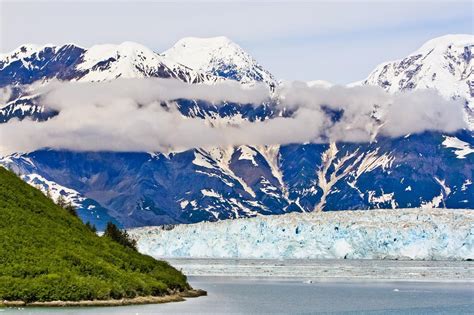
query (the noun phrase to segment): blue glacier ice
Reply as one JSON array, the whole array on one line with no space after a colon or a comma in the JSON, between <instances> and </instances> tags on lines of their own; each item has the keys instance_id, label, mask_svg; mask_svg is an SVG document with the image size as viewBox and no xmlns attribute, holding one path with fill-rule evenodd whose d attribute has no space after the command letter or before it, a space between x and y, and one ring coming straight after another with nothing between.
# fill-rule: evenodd
<instances>
[{"instance_id":1,"label":"blue glacier ice","mask_svg":"<svg viewBox=\"0 0 474 315\"><path fill-rule=\"evenodd\" d=\"M466 210L428 209L398 209L391 210L351 211L296 213L274 216L262 216L215 222L207 222L185 225L144 227L130 230L130 234L138 240L138 247L141 252L160 258L176 258L180 257L201 258L246 258L285 259L401 259L430 260L461 260L474 259L474 212Z\"/></svg>"}]
</instances>

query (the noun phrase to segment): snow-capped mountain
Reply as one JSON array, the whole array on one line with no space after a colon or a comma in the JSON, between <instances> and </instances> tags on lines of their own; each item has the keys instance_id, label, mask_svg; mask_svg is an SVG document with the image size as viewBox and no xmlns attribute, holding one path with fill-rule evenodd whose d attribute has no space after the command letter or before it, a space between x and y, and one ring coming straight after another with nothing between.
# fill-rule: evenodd
<instances>
[{"instance_id":1,"label":"snow-capped mountain","mask_svg":"<svg viewBox=\"0 0 474 315\"><path fill-rule=\"evenodd\" d=\"M466 100L471 111L474 109L474 35L447 35L430 40L420 48L408 56L402 59L383 63L377 67L365 80L361 82L363 84L380 86L389 92L393 92L416 89L436 89L441 95L451 98L462 98Z\"/></svg>"},{"instance_id":2,"label":"snow-capped mountain","mask_svg":"<svg viewBox=\"0 0 474 315\"><path fill-rule=\"evenodd\" d=\"M38 121L44 120L56 113L45 112L45 108L36 102L37 95L30 95L23 86L34 83L41 84L54 79L63 81L92 82L108 81L120 78L143 78L147 77L166 78L174 78L189 83L211 83L224 80L236 80L246 84L254 82L265 82L271 87L275 86L276 82L271 74L260 66L252 57L241 49L238 45L223 37L203 39L184 39L163 54L156 53L144 46L133 42L125 42L118 45L106 44L83 48L73 44L68 44L60 46L50 44L42 46L28 44L21 46L10 53L0 54L0 88L8 87L10 91L6 97L1 96L4 103L0 105L0 122L6 122L13 118L21 119L28 117ZM182 106L183 114L204 116L211 115L215 108L209 113L196 106L192 108L187 104ZM178 49L180 43L190 43L185 46L190 49L194 47L192 51ZM178 57L186 54L196 56L187 60ZM191 43L204 43L199 47ZM196 62L200 57L203 62ZM237 107L233 111L240 111ZM188 65L183 65L191 60Z\"/></svg>"},{"instance_id":3,"label":"snow-capped mountain","mask_svg":"<svg viewBox=\"0 0 474 315\"><path fill-rule=\"evenodd\" d=\"M142 45L131 42L125 42L119 45L105 44L84 48L73 44L40 46L29 44L21 46L10 53L0 54L0 87L28 84L42 80L56 79L71 81L105 81L120 78L141 78L145 77L174 78L191 83L213 82L224 79L236 80L243 83L264 82L273 87L276 83L274 77L236 44L224 37L214 38L184 38L162 54L157 53Z\"/></svg>"},{"instance_id":4,"label":"snow-capped mountain","mask_svg":"<svg viewBox=\"0 0 474 315\"><path fill-rule=\"evenodd\" d=\"M72 81L105 81L120 78L141 78L145 77L176 78L188 83L213 82L216 78L193 70L185 66L165 58L142 45L130 42L125 42L118 45L97 45L87 49L71 44L61 46L49 45L44 46L24 45L9 53L0 55L0 87L26 84L53 79Z\"/></svg>"},{"instance_id":5,"label":"snow-capped mountain","mask_svg":"<svg viewBox=\"0 0 474 315\"><path fill-rule=\"evenodd\" d=\"M81 81L98 81L111 80L117 78L138 78L149 77L172 78L177 78L190 83L198 83L213 79L207 76L193 70L163 57L144 46L136 43L129 42L125 42L119 45L97 45L90 48L86 51L82 57L82 62L76 66L76 70L86 73L77 80Z\"/></svg>"},{"instance_id":6,"label":"snow-capped mountain","mask_svg":"<svg viewBox=\"0 0 474 315\"><path fill-rule=\"evenodd\" d=\"M190 37L181 39L171 48L163 52L163 56L187 66L198 71L215 76L222 77L239 81L243 83L263 82L272 87L276 86L276 81L272 74L266 70L237 44L225 37L224 36L211 38L200 38Z\"/></svg>"},{"instance_id":7,"label":"snow-capped mountain","mask_svg":"<svg viewBox=\"0 0 474 315\"><path fill-rule=\"evenodd\" d=\"M313 143L284 145L199 148L181 152L163 153L73 152L57 150L43 150L6 157L0 163L25 176L31 175L72 190L104 207L111 216L127 227L149 225L200 222L273 214L327 210L420 207L474 208L474 136L472 131L464 130L449 135L436 132L428 132L395 138L380 137L369 143ZM71 81L83 80L90 81L112 80L117 77L171 76L187 82L194 82L234 79L246 83L258 81L274 83L273 77L237 46L223 37L205 40L185 39L160 56L137 44L103 45L85 49L71 45L38 48L27 46L0 58L0 87L13 86L9 103L0 110L0 123L27 117L40 121L50 118L58 113L45 111L34 95L21 95L15 88L17 84L26 84L55 78ZM449 76L465 77L459 72L467 61L467 69L472 69L469 38L462 36L449 47L441 39L434 49L419 49L426 55L388 64L381 84L390 92L412 88L423 88L422 82L436 82L450 90L460 89L458 94L444 94L450 96L469 97L461 91L462 84ZM230 103L216 104L198 100L179 99L173 105L182 115L192 119L203 119L213 125L236 124L246 121L267 120L283 114L270 104L259 105ZM430 59L436 52L451 50L454 76L439 63L444 60ZM413 85L399 85L408 78L411 67L419 69L413 73ZM318 81L307 84L328 87L329 83ZM159 71L157 65L164 61L167 70ZM434 79L430 69L440 66ZM437 82L446 76L453 81ZM473 79L469 73L465 83Z\"/></svg>"},{"instance_id":8,"label":"snow-capped mountain","mask_svg":"<svg viewBox=\"0 0 474 315\"><path fill-rule=\"evenodd\" d=\"M120 78L143 78L147 77L166 78L173 78L190 83L211 83L224 79L195 71L183 65L165 58L142 45L130 42L125 42L118 45L96 45L87 49L71 44L59 46L53 45L38 46L34 45L23 45L12 52L0 55L0 88L10 88L9 96L1 98L6 102L0 105L0 122L6 122L13 118L21 119L28 117L38 121L44 120L57 113L46 112L43 106L37 102L38 95L30 95L24 85L45 83L53 79L64 81L91 82L108 81Z\"/></svg>"}]
</instances>

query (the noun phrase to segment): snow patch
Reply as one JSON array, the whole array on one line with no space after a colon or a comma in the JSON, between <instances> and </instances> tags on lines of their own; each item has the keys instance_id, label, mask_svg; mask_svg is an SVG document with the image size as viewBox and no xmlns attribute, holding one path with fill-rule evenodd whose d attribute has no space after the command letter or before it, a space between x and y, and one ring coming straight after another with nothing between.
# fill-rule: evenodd
<instances>
[{"instance_id":1,"label":"snow patch","mask_svg":"<svg viewBox=\"0 0 474 315\"><path fill-rule=\"evenodd\" d=\"M253 166L258 166L257 162L255 161L255 157L257 154L253 149L248 146L240 146L239 149L240 153L239 160L250 160Z\"/></svg>"},{"instance_id":2,"label":"snow patch","mask_svg":"<svg viewBox=\"0 0 474 315\"><path fill-rule=\"evenodd\" d=\"M463 159L468 155L472 153L474 153L474 148L471 147L470 144L463 141L455 137L445 136L445 140L441 143L447 148L451 148L458 149L453 151L456 155L458 159Z\"/></svg>"}]
</instances>

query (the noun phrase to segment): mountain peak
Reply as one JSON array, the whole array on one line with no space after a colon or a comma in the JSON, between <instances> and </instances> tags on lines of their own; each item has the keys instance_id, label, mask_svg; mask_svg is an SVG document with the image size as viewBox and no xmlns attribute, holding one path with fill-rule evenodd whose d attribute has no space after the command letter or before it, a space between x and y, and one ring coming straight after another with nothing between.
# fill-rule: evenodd
<instances>
[{"instance_id":1,"label":"mountain peak","mask_svg":"<svg viewBox=\"0 0 474 315\"><path fill-rule=\"evenodd\" d=\"M106 81L118 78L141 78L145 77L176 78L186 82L197 83L216 80L215 78L199 73L185 66L171 60L167 59L151 50L145 46L134 42L127 41L120 44L99 44L85 49L74 44L54 45L50 44L41 46L29 44L23 45L9 53L0 55L0 87L8 85L21 84L29 84L36 81L54 78L71 81Z\"/></svg>"},{"instance_id":2,"label":"mountain peak","mask_svg":"<svg viewBox=\"0 0 474 315\"><path fill-rule=\"evenodd\" d=\"M182 46L187 45L200 46L204 46L211 47L209 46L218 47L223 46L231 44L237 45L235 43L228 38L224 36L217 36L215 37L185 37L177 41L175 45L173 46Z\"/></svg>"},{"instance_id":3,"label":"mountain peak","mask_svg":"<svg viewBox=\"0 0 474 315\"><path fill-rule=\"evenodd\" d=\"M446 35L429 40L413 53L402 59L386 62L379 65L369 76L363 83L373 85L378 85L390 92L394 92L406 90L432 88L436 89L443 95L449 97L457 97L461 96L471 101L474 96L474 90L472 90L470 75L473 70L473 65L471 61L474 54L474 35L469 35L460 34L458 35Z\"/></svg>"},{"instance_id":4,"label":"mountain peak","mask_svg":"<svg viewBox=\"0 0 474 315\"><path fill-rule=\"evenodd\" d=\"M386 62L379 65L375 69L362 84L377 85L389 92L395 92L407 90L428 89L434 89L447 98L463 99L469 109L466 116L471 126L474 118L471 113L474 112L474 82L472 78L474 71L473 57L474 53L474 35L457 34L441 36L428 41L413 53L402 59Z\"/></svg>"},{"instance_id":5,"label":"mountain peak","mask_svg":"<svg viewBox=\"0 0 474 315\"><path fill-rule=\"evenodd\" d=\"M418 54L428 52L434 49L445 49L452 45L457 46L467 46L474 45L474 35L464 34L449 34L443 36L437 37L427 41L419 48L412 54Z\"/></svg>"},{"instance_id":6,"label":"mountain peak","mask_svg":"<svg viewBox=\"0 0 474 315\"><path fill-rule=\"evenodd\" d=\"M26 80L15 81L20 78L15 78L15 72L20 68L24 69L21 71L34 71L39 72L38 69L42 69L44 65L52 56L57 57L67 52L74 52L83 51L84 49L74 44L55 45L53 44L38 45L34 44L24 44L10 52L1 54L0 55L0 71L10 68L5 73L0 74L0 86L3 86L11 80L19 83L32 83L33 78L29 78ZM57 58L54 62L58 62Z\"/></svg>"},{"instance_id":7,"label":"mountain peak","mask_svg":"<svg viewBox=\"0 0 474 315\"><path fill-rule=\"evenodd\" d=\"M203 82L209 80L214 80L172 60L168 59L145 46L141 44L129 41L118 44L106 44L93 46L85 52L80 63L77 68L86 74L79 79L85 81L96 81L111 80L119 77L124 78L133 78L152 77L169 78L174 77L186 82L195 83Z\"/></svg>"},{"instance_id":8,"label":"mountain peak","mask_svg":"<svg viewBox=\"0 0 474 315\"><path fill-rule=\"evenodd\" d=\"M155 61L155 59L161 59L158 55L146 47L140 44L132 42L124 42L120 44L100 44L90 47L87 51L84 56L84 62L79 66L85 69L89 68L93 66L99 61L103 60L107 60L110 58L126 60L135 59L138 55L142 56L142 59L148 59Z\"/></svg>"},{"instance_id":9,"label":"mountain peak","mask_svg":"<svg viewBox=\"0 0 474 315\"><path fill-rule=\"evenodd\" d=\"M237 44L224 36L207 38L187 37L180 40L171 48L165 51L162 55L167 58L191 68L197 71L201 71L211 75L223 77L233 80L239 81L243 83L264 82L271 86L275 85L275 78Z\"/></svg>"},{"instance_id":10,"label":"mountain peak","mask_svg":"<svg viewBox=\"0 0 474 315\"><path fill-rule=\"evenodd\" d=\"M0 59L6 57L15 55L17 59L21 59L22 57L26 57L36 52L38 52L48 48L58 50L65 47L71 47L84 48L74 43L67 43L60 45L53 44L51 43L39 45L39 44L27 43L23 44L11 51L3 53L0 53Z\"/></svg>"}]
</instances>

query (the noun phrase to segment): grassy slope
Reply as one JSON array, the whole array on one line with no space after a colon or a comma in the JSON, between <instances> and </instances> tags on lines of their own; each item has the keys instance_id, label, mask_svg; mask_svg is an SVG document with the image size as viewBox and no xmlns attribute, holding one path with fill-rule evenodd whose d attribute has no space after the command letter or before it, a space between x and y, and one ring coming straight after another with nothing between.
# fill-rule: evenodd
<instances>
[{"instance_id":1,"label":"grassy slope","mask_svg":"<svg viewBox=\"0 0 474 315\"><path fill-rule=\"evenodd\" d=\"M168 289L183 290L189 288L184 275L166 263L138 253L122 246L106 238L100 238L86 228L79 219L71 215L48 199L38 190L25 183L14 174L0 167L0 300L20 300L28 302L37 301L67 300L72 301L98 299L105 299L167 294Z\"/></svg>"}]
</instances>

